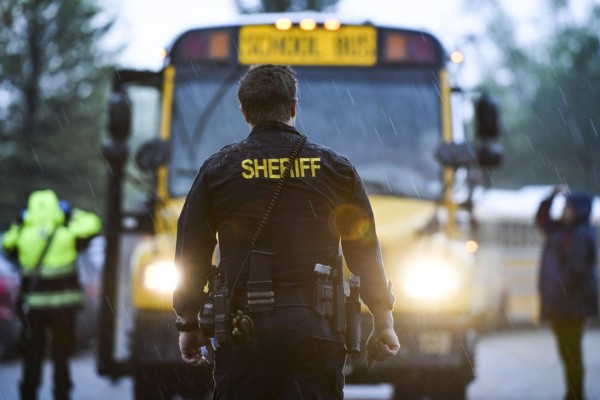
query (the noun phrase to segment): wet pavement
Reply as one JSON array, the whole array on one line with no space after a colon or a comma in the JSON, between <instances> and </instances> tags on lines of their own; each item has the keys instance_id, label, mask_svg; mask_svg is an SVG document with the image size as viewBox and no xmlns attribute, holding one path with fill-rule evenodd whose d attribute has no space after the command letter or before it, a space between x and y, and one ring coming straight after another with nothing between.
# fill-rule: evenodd
<instances>
[{"instance_id":1,"label":"wet pavement","mask_svg":"<svg viewBox=\"0 0 600 400\"><path fill-rule=\"evenodd\" d=\"M481 342L477 359L477 378L469 387L468 400L507 400L518 399L545 400L562 399L565 390L562 369L555 341L548 328L536 330L499 333L486 336ZM583 344L584 360L586 371L586 391L588 400L600 400L600 328L586 330Z\"/></svg>"},{"instance_id":2,"label":"wet pavement","mask_svg":"<svg viewBox=\"0 0 600 400\"><path fill-rule=\"evenodd\" d=\"M564 391L562 372L553 337L547 328L494 333L486 335L480 342L476 361L477 369L477 377L468 390L468 400L560 400ZM97 376L92 352L85 351L80 353L73 359L72 368L75 386L73 398L86 400L125 399L132 399L132 381L128 377L114 382ZM591 328L586 331L584 339L584 357L586 369L586 388L588 400L600 400L600 328ZM0 400L18 400L17 386L20 375L20 369L18 359L0 363ZM345 391L345 399L361 400L376 399L380 400L389 399L392 394L392 386L383 384L381 385L349 385ZM51 400L51 369L47 363L44 370L44 384L40 392L40 400Z\"/></svg>"}]
</instances>

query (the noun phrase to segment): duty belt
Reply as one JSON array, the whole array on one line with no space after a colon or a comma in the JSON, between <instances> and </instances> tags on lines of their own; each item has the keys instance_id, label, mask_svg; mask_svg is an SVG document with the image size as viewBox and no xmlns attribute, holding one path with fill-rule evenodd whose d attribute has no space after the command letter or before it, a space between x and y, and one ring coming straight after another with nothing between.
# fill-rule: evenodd
<instances>
[{"instance_id":1,"label":"duty belt","mask_svg":"<svg viewBox=\"0 0 600 400\"><path fill-rule=\"evenodd\" d=\"M289 288L287 289L275 289L268 291L262 299L254 299L252 296L248 297L248 292L237 292L236 297L239 302L239 307L246 308L252 308L251 304L267 304L272 307L313 306L313 294L312 289L306 288Z\"/></svg>"}]
</instances>

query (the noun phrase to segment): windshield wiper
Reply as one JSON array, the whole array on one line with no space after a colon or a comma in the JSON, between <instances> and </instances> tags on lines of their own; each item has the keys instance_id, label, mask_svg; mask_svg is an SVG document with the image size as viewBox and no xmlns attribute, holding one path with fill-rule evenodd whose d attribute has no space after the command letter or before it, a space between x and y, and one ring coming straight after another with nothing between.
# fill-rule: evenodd
<instances>
[{"instance_id":1,"label":"windshield wiper","mask_svg":"<svg viewBox=\"0 0 600 400\"><path fill-rule=\"evenodd\" d=\"M199 116L192 138L192 142L196 142L202 135L210 119L216 108L230 88L230 84L239 74L239 70L235 67L228 76L227 75L220 85L217 90Z\"/></svg>"},{"instance_id":2,"label":"windshield wiper","mask_svg":"<svg viewBox=\"0 0 600 400\"><path fill-rule=\"evenodd\" d=\"M193 144L201 137L213 113L226 94L230 87L231 82L239 75L239 68L234 68L221 82L217 90L199 116L193 134L190 136L185 128L184 117L177 106L177 102L174 102L173 107L173 111L174 115L178 115L182 121L181 126L181 136L187 151L189 164L194 164L196 160L196 148ZM191 170L191 169L186 169L186 171Z\"/></svg>"}]
</instances>

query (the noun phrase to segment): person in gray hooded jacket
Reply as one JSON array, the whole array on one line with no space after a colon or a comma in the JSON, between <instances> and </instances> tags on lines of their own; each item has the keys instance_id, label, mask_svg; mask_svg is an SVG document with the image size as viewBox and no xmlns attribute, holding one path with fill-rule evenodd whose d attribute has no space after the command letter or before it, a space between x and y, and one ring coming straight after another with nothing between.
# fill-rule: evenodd
<instances>
[{"instance_id":1,"label":"person in gray hooded jacket","mask_svg":"<svg viewBox=\"0 0 600 400\"><path fill-rule=\"evenodd\" d=\"M566 189L559 186L554 189L550 196L540 204L536 217L536 225L546 237L544 249L542 254L538 285L541 303L541 319L549 321L555 336L564 369L567 392L564 399L584 399L584 370L581 347L584 325L587 318L598 315L598 283L596 273L597 260L596 233L590 222L592 207L592 197L585 192L575 191L568 193ZM561 192L566 193L566 204L561 218L557 221L551 218L550 211L554 198Z\"/></svg>"}]
</instances>

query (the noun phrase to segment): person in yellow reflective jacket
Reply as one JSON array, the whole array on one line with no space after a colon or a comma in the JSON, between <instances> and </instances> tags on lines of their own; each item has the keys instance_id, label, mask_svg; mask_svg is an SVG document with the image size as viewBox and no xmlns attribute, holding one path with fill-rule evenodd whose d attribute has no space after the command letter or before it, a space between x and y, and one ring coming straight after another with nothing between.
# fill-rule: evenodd
<instances>
[{"instance_id":1,"label":"person in yellow reflective jacket","mask_svg":"<svg viewBox=\"0 0 600 400\"><path fill-rule=\"evenodd\" d=\"M21 399L36 399L41 377L41 368L45 350L45 340L46 332L50 332L52 339L51 346L54 369L54 399L60 400L69 398L72 385L69 368L69 359L75 339L75 320L76 312L82 305L83 295L78 278L76 263L78 252L86 247L90 240L100 232L101 224L99 217L95 214L71 207L66 202L60 201L53 190L41 190L30 193L27 208L3 236L2 244L5 252L16 257L22 273L21 298L21 307L24 327L23 342L23 379L20 384Z\"/></svg>"}]
</instances>

